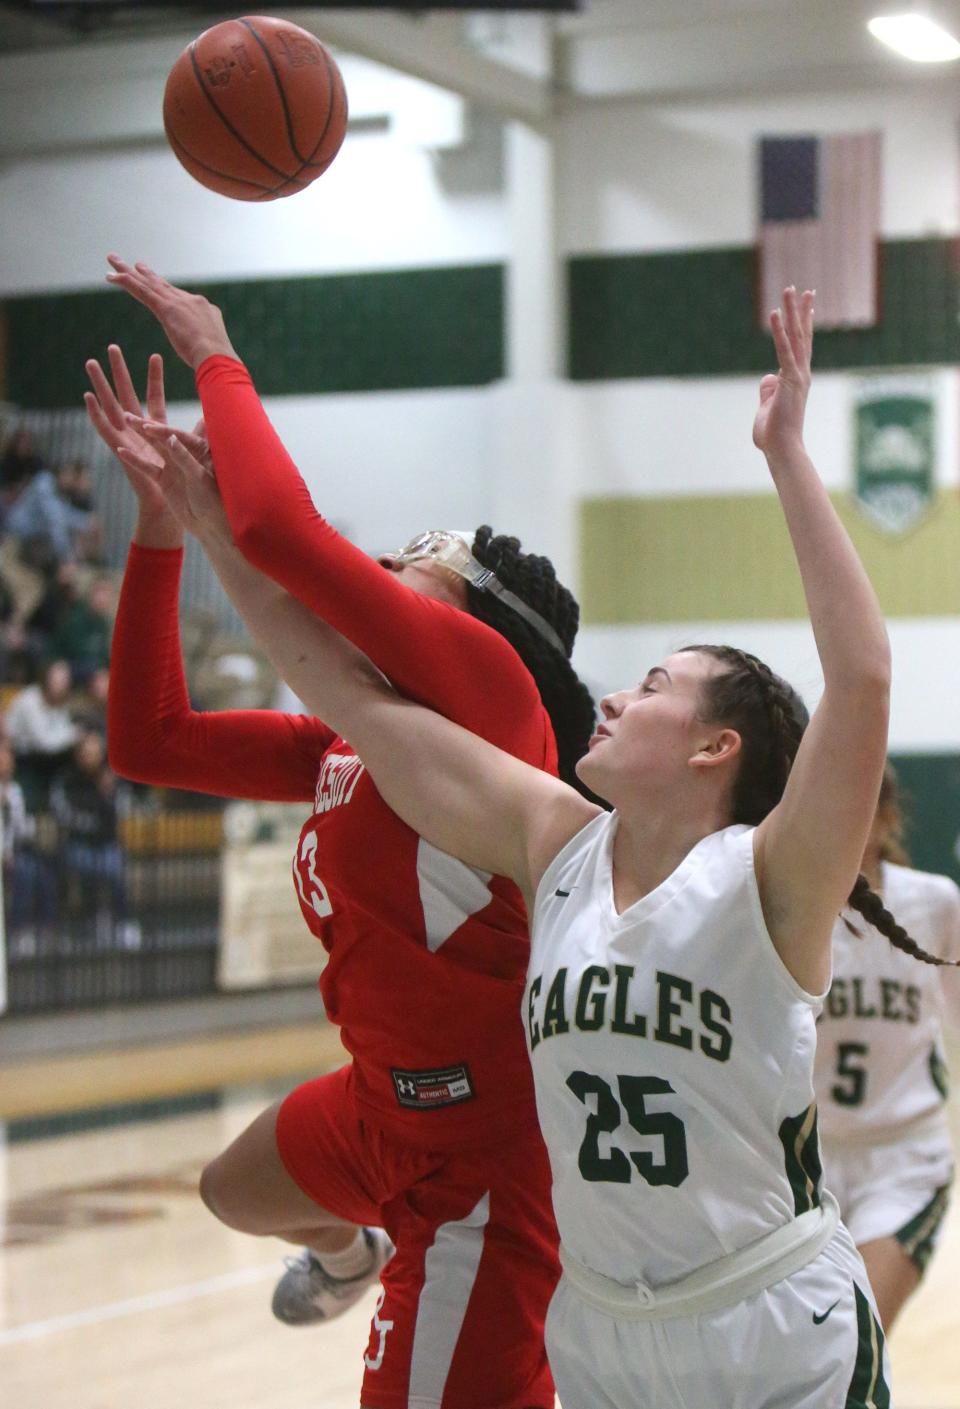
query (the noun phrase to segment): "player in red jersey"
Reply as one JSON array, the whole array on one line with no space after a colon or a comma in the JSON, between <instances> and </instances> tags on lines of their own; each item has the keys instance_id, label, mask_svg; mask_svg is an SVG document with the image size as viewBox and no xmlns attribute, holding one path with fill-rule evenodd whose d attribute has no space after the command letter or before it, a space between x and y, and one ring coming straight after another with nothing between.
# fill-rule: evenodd
<instances>
[{"instance_id":1,"label":"player in red jersey","mask_svg":"<svg viewBox=\"0 0 960 1409\"><path fill-rule=\"evenodd\" d=\"M526 916L516 887L463 866L424 843L385 807L349 745L313 719L262 712L199 714L190 709L183 682L177 624L180 531L142 467L149 462L144 439L121 411L139 407L118 352L111 352L119 402L95 364L90 368L100 400L87 399L95 425L125 460L141 509L118 615L111 686L110 738L115 766L128 776L235 796L312 801L315 808L301 835L294 872L302 910L330 955L321 983L327 1009L353 1058L348 1068L306 1084L259 1118L204 1172L203 1195L220 1219L244 1231L281 1236L309 1248L278 1288L278 1313L300 1321L351 1302L379 1272L386 1246L372 1230L384 1226L396 1244L368 1343L362 1404L384 1409L410 1405L486 1409L553 1405L542 1343L543 1319L557 1273L548 1172L536 1120L519 1012L527 953ZM549 702L567 773L592 729L593 705L567 661L576 626L576 608L547 563L482 530L471 545L483 568L517 594L528 615L458 574L482 577L455 536L436 537L384 571L344 541L315 513L240 364L220 356L203 362L198 381L233 538L362 648L399 687L535 765L556 771L554 734L540 695ZM256 629L279 591L239 558L224 532L204 541L228 587ZM160 370L154 362L147 409L162 418ZM448 561L417 556L431 548ZM271 534L261 531L268 504Z\"/></svg>"}]
</instances>

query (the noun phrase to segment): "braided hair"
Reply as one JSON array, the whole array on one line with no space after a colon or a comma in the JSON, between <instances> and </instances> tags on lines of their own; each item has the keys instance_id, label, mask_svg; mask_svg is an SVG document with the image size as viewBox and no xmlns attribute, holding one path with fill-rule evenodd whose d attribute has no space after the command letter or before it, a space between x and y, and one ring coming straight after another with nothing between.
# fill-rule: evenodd
<instances>
[{"instance_id":1,"label":"braided hair","mask_svg":"<svg viewBox=\"0 0 960 1409\"><path fill-rule=\"evenodd\" d=\"M756 656L731 646L697 645L685 649L709 656L728 668L710 677L701 687L701 718L708 723L724 721L741 735L741 760L733 790L731 822L756 826L779 802L810 715L798 693Z\"/></svg>"},{"instance_id":2,"label":"braided hair","mask_svg":"<svg viewBox=\"0 0 960 1409\"><path fill-rule=\"evenodd\" d=\"M467 584L467 606L471 614L499 632L514 647L534 679L553 728L558 748L559 777L585 795L593 797L576 776L575 765L586 749L595 724L596 712L593 697L569 663L579 623L579 605L570 591L557 580L555 569L549 558L522 552L518 538L495 534L487 524L478 528L471 549L480 564L492 570L502 585L542 616L557 634L564 646L563 653L549 643L532 625L494 595Z\"/></svg>"},{"instance_id":3,"label":"braided hair","mask_svg":"<svg viewBox=\"0 0 960 1409\"><path fill-rule=\"evenodd\" d=\"M960 960L948 960L931 954L919 947L885 907L881 898L870 886L869 882L863 874L859 874L847 904L856 910L895 947L902 950L919 961L936 966L960 966Z\"/></svg>"},{"instance_id":4,"label":"braided hair","mask_svg":"<svg viewBox=\"0 0 960 1409\"><path fill-rule=\"evenodd\" d=\"M731 822L756 826L779 802L810 715L796 691L758 658L745 651L729 646L699 645L684 648L720 661L727 669L708 678L701 687L700 716L704 723L724 722L736 730L741 736L741 760L731 803ZM923 962L939 966L957 965L960 961L938 958L923 950L896 921L864 875L859 873L847 903L888 939L892 945Z\"/></svg>"}]
</instances>

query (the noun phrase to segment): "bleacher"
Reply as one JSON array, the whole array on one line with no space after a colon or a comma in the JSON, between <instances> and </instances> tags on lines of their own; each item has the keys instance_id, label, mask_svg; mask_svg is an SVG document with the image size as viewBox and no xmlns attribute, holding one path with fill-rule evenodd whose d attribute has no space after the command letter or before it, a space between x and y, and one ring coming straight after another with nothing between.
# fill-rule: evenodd
<instances>
[{"instance_id":1,"label":"bleacher","mask_svg":"<svg viewBox=\"0 0 960 1409\"><path fill-rule=\"evenodd\" d=\"M11 603L7 621L0 623L0 751L13 747L12 777L0 784L8 835L4 838L3 894L6 1012L21 1014L208 994L217 989L224 862L224 803L216 798L130 785L114 777L91 743L92 771L87 777L77 759L79 742L47 755L10 738L8 720L17 723L16 700L36 687L50 661L51 633L33 627L39 605L52 593L55 607L58 572L69 580L73 600L86 602L107 583L115 604L135 510L120 473L79 412L19 412L0 407L0 463L18 431L25 430L40 468L54 472L67 459L89 466L90 504L87 542L78 534L68 571L41 535L27 542L4 527L23 487L0 483L0 597ZM276 693L276 679L265 660L253 648L195 544L188 550L182 604L184 661L193 703L200 708L269 707ZM75 728L75 740L105 731L103 680L78 669L62 709ZM82 810L97 804L100 830L91 842Z\"/></svg>"}]
</instances>

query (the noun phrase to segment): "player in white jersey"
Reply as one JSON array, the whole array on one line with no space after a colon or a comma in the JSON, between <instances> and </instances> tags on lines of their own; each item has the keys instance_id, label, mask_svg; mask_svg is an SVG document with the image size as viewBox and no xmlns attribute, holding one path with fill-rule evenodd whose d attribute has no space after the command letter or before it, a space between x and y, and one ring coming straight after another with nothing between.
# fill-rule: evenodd
<instances>
[{"instance_id":1,"label":"player in white jersey","mask_svg":"<svg viewBox=\"0 0 960 1409\"><path fill-rule=\"evenodd\" d=\"M363 656L292 601L266 600L252 620L295 692L357 748L386 802L424 837L478 869L516 879L532 908L532 958L524 1012L541 1124L551 1161L564 1268L548 1321L548 1349L564 1409L883 1409L890 1404L884 1341L862 1260L822 1185L812 1081L816 1015L830 984L832 921L849 895L899 947L919 952L858 876L885 758L890 678L889 646L875 594L805 450L802 437L812 343L813 299L790 290L770 320L781 373L762 380L753 440L766 456L796 554L824 676L823 696L810 724L795 692L754 657L729 647L692 647L670 656L636 685L603 700L604 719L577 769L583 781L617 810L607 815L573 791L396 693ZM184 449L168 446L165 483L198 481Z\"/></svg>"},{"instance_id":2,"label":"player in white jersey","mask_svg":"<svg viewBox=\"0 0 960 1409\"><path fill-rule=\"evenodd\" d=\"M897 949L879 943L862 916L846 912L836 921L833 942L833 981L819 1021L815 1079L827 1187L837 1196L844 1220L866 1263L882 1322L888 1334L907 1297L915 1290L936 1244L948 1203L954 1161L946 1109L947 1091L942 1029L944 1018L960 1027L960 986L955 975L917 964ZM901 923L928 950L951 960L960 957L960 890L950 878L911 869L901 841L902 820L896 775L888 764L861 869Z\"/></svg>"}]
</instances>

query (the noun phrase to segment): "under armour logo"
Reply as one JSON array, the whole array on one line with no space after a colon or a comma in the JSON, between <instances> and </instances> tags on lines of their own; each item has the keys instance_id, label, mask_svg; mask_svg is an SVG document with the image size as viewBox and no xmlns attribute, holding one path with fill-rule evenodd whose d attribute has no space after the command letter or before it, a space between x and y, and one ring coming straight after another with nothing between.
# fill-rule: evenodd
<instances>
[{"instance_id":1,"label":"under armour logo","mask_svg":"<svg viewBox=\"0 0 960 1409\"><path fill-rule=\"evenodd\" d=\"M411 1095L416 1095L416 1087L414 1082L407 1078L400 1077L398 1080L398 1085L402 1094Z\"/></svg>"}]
</instances>

